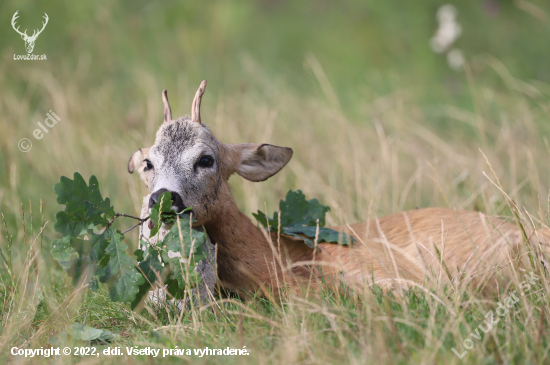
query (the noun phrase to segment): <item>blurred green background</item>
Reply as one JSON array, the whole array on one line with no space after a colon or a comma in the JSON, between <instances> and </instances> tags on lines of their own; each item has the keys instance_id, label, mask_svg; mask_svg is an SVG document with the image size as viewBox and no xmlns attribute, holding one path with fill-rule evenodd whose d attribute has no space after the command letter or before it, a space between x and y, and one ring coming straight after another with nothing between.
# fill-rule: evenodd
<instances>
[{"instance_id":1,"label":"blurred green background","mask_svg":"<svg viewBox=\"0 0 550 365\"><path fill-rule=\"evenodd\" d=\"M317 119L285 113L286 100L291 97L296 108L315 100L339 111L353 124L371 124L377 116L370 106L379 99L397 95L423 113L415 118L443 139L459 136L465 140L480 141L475 127L466 123L458 124L439 112L440 105L450 105L466 112L478 112L473 91L476 85L495 92L511 90L510 80L525 93L533 92L525 103L536 104L537 100L546 100L550 92L550 2L541 0L519 0L453 1L463 31L453 47L462 50L467 66L456 70L449 67L445 54L436 54L430 47L430 39L438 28L436 12L445 2L427 0L405 1L250 1L40 1L20 1L1 2L0 57L0 208L11 225L20 221L19 204L31 202L36 213L40 199L45 200L45 219L53 222L57 208L51 188L61 175L70 176L77 170L85 176L97 174L104 194L110 196L118 211L135 212L139 207L139 193L126 200L129 185L138 184L137 178L126 176L126 161L137 148L151 145L162 116L160 94L162 89L168 89L174 116L188 113L192 96L201 80L208 79L207 95L203 101L203 114L207 125L219 115L220 95L231 95L249 105L266 105L280 112L290 132L295 124L316 128ZM23 41L9 23L17 9L21 30L39 28L45 12L50 22L37 39L33 54L47 54L47 61L16 61L13 54L26 54ZM32 138L32 132L52 108L63 120L39 142ZM245 120L243 128L227 137L217 129L217 138L229 142L247 142L248 130L262 127L257 120ZM17 142L24 137L31 138L34 147L28 154L18 151ZM504 109L483 110L483 117L497 120ZM535 106L546 119L534 118L541 125L548 121L548 111ZM300 188L300 181L293 180L280 189L281 195L287 187ZM284 135L274 134L271 141L285 145ZM244 119L249 115L237 108L233 116ZM283 195L267 198L275 201ZM254 201L263 207L262 199ZM314 166L322 161L309 161Z\"/></svg>"},{"instance_id":2,"label":"blurred green background","mask_svg":"<svg viewBox=\"0 0 550 365\"><path fill-rule=\"evenodd\" d=\"M444 57L433 52L429 46L429 40L437 29L436 11L445 2L421 0L412 2L342 1L336 4L331 1L193 1L44 2L8 1L1 4L2 24L1 29L4 83L16 95L23 93L27 85L8 71L15 66L11 55L24 53L21 40L9 25L12 14L19 9L18 24L25 28L39 27L44 11L51 19L45 31L38 37L34 54L48 54L48 62L33 65L52 71L60 79L71 77L81 67L87 66L86 83L89 88L108 82L113 83L125 100L136 98L135 87L141 69L152 73L160 85L173 90L178 77L187 77L195 83L207 77L214 89L235 90L246 88L250 81L242 58L248 56L257 62L274 83L281 78L291 90L302 95L316 93L318 87L304 63L305 56L310 53L318 59L341 102L352 113L364 96L358 91L367 87L378 93L389 93L397 88L414 88L415 97L425 104L453 101L467 106L469 98L464 74L450 70ZM481 55L490 55L500 60L516 78L550 81L548 36L550 32L550 3L543 1L486 0L448 2L457 8L462 34L455 45L462 50L468 60Z\"/></svg>"}]
</instances>

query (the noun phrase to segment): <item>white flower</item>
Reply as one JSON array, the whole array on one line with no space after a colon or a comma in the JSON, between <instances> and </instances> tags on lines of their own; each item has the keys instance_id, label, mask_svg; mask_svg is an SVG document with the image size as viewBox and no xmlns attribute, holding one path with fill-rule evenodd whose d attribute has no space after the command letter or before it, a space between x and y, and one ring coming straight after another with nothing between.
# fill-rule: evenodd
<instances>
[{"instance_id":1,"label":"white flower","mask_svg":"<svg viewBox=\"0 0 550 365\"><path fill-rule=\"evenodd\" d=\"M447 55L447 61L450 67L454 69L458 69L463 66L464 61L464 57L462 53L463 52L458 49L452 49Z\"/></svg>"},{"instance_id":2,"label":"white flower","mask_svg":"<svg viewBox=\"0 0 550 365\"><path fill-rule=\"evenodd\" d=\"M457 11L453 5L445 4L438 9L436 17L437 17L439 23L439 27L437 30L435 35L431 38L430 43L432 50L437 53L442 53L449 49L452 45L460 36L462 30L460 24L456 21Z\"/></svg>"}]
</instances>

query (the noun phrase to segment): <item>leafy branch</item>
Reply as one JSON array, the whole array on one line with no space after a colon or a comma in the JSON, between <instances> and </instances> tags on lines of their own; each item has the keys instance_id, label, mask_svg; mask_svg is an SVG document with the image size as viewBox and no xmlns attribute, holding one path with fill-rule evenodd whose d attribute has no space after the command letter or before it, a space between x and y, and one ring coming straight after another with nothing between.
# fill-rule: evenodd
<instances>
[{"instance_id":1,"label":"leafy branch","mask_svg":"<svg viewBox=\"0 0 550 365\"><path fill-rule=\"evenodd\" d=\"M64 209L56 214L55 230L61 234L61 238L51 242L50 251L53 256L72 278L74 286L84 278L89 278L91 290L97 290L102 284L107 286L111 300L131 303L133 309L148 292L155 281L158 273L169 267L173 276L165 282L174 296L182 296L184 290L197 285L199 281L198 275L194 270L199 261L206 258L205 248L206 234L193 229L191 218L171 210L170 193L161 195L160 202L152 208L151 217L141 218L123 213L116 213L110 203L109 198L102 199L97 178L93 175L87 184L80 174L75 173L73 180L63 176L54 187L57 197L57 203L66 205ZM163 223L172 227L163 240L142 250L138 248L132 257L127 253L128 247L124 242L124 233L112 227L115 220L120 217L132 218L138 221L130 230L150 219L155 224L150 237L156 235Z\"/></svg>"},{"instance_id":2,"label":"leafy branch","mask_svg":"<svg viewBox=\"0 0 550 365\"><path fill-rule=\"evenodd\" d=\"M307 200L301 190L293 191L292 190L287 193L285 200L280 200L279 207L280 212L275 212L273 218L269 218L266 214L260 211L253 215L266 229L295 237L304 241L309 247L314 248L314 242L309 238L315 238L318 231L318 242L330 242L343 244L347 245L353 242L353 238L345 234L325 227L325 214L331 209L327 206L323 206L315 199Z\"/></svg>"}]
</instances>

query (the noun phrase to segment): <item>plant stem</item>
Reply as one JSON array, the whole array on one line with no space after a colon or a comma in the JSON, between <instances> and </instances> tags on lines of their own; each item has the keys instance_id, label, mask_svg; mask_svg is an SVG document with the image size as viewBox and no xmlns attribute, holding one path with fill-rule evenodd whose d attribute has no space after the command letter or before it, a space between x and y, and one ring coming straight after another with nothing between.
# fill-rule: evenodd
<instances>
[{"instance_id":1,"label":"plant stem","mask_svg":"<svg viewBox=\"0 0 550 365\"><path fill-rule=\"evenodd\" d=\"M123 232L124 233L128 232L129 231L142 224L149 219L149 216L148 216L144 218L140 218L122 213L116 213L114 217L110 220L107 226L108 229L118 217L125 217L132 218L139 221L139 223L138 223L129 229Z\"/></svg>"},{"instance_id":2,"label":"plant stem","mask_svg":"<svg viewBox=\"0 0 550 365\"><path fill-rule=\"evenodd\" d=\"M145 222L143 221L141 222L140 222L133 226L127 230L123 232L123 234L134 229L136 227L143 224Z\"/></svg>"}]
</instances>

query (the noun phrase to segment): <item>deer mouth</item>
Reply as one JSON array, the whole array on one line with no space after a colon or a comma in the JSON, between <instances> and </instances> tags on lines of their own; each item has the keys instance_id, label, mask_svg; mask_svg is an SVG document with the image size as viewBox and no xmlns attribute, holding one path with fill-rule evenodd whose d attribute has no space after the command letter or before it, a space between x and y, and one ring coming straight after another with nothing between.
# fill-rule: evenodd
<instances>
[{"instance_id":1,"label":"deer mouth","mask_svg":"<svg viewBox=\"0 0 550 365\"><path fill-rule=\"evenodd\" d=\"M171 209L175 213L180 216L187 215L191 218L191 214L193 214L193 210L183 206L172 206ZM149 217L148 221L148 225L149 229L153 229L155 225L153 221ZM151 209L149 209L149 214L151 213Z\"/></svg>"}]
</instances>

